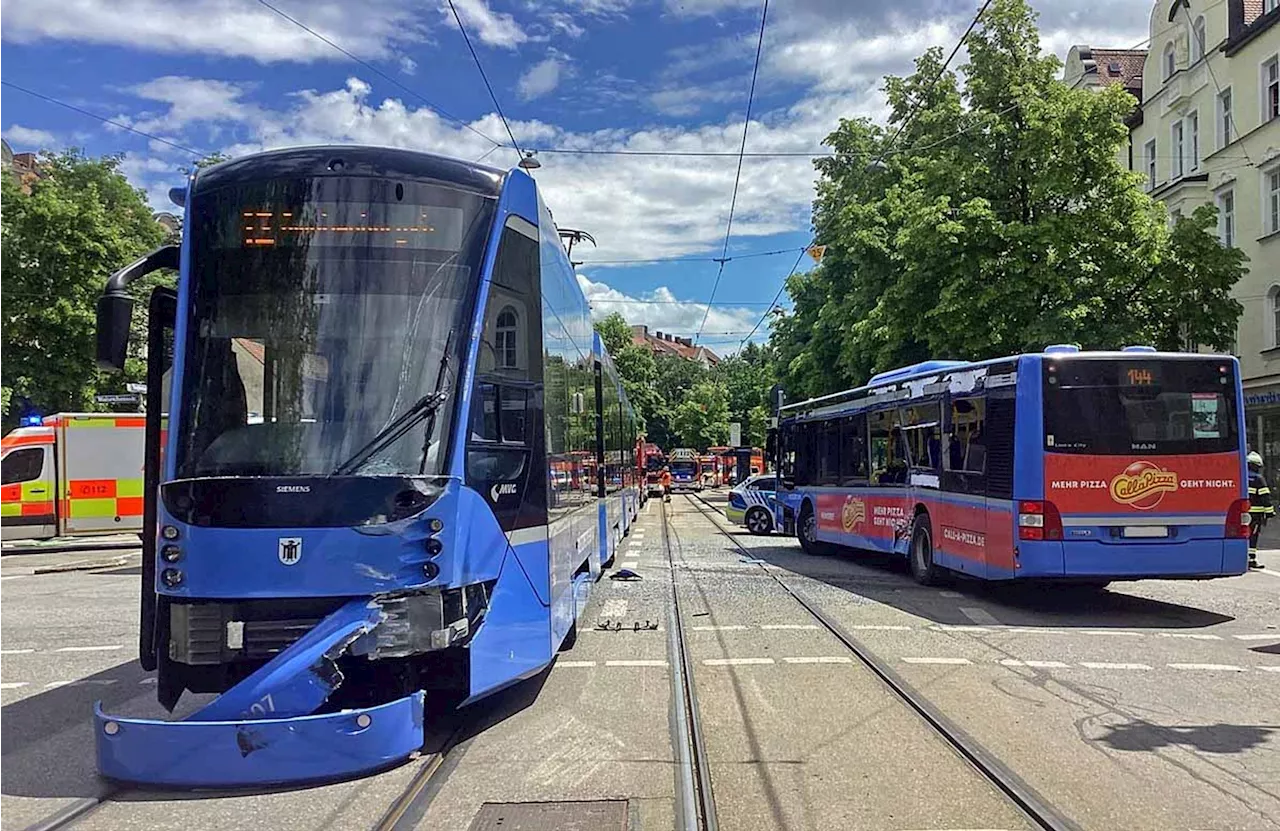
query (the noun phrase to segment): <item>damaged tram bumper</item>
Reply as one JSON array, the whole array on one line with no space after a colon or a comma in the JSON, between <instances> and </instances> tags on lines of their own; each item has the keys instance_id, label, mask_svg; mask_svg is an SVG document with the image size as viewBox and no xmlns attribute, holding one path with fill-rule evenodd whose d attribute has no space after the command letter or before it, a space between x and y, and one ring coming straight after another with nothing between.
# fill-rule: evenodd
<instances>
[{"instance_id":1,"label":"damaged tram bumper","mask_svg":"<svg viewBox=\"0 0 1280 831\"><path fill-rule=\"evenodd\" d=\"M94 708L95 738L99 773L110 779L170 787L224 788L302 783L356 776L396 764L420 749L423 742L425 693L421 691L372 707L319 713L344 679L336 661L345 656L402 649L405 619L418 604L363 598L346 602L258 669L198 711L179 721L115 717L103 712L100 703ZM462 633L455 628L427 635L438 648Z\"/></svg>"}]
</instances>

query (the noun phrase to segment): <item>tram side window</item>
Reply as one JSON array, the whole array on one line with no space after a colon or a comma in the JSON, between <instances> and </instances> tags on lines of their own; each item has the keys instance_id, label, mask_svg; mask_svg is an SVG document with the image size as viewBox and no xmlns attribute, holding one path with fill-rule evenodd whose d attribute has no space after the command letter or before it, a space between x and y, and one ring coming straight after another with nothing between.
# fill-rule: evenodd
<instances>
[{"instance_id":1,"label":"tram side window","mask_svg":"<svg viewBox=\"0 0 1280 831\"><path fill-rule=\"evenodd\" d=\"M946 470L974 474L984 474L986 466L986 440L984 436L986 401L981 397L953 399L951 406L951 420L947 438L947 447L944 460Z\"/></svg>"},{"instance_id":2,"label":"tram side window","mask_svg":"<svg viewBox=\"0 0 1280 831\"><path fill-rule=\"evenodd\" d=\"M865 484L868 477L867 414L858 414L843 421L841 425L841 477L844 484Z\"/></svg>"},{"instance_id":3,"label":"tram side window","mask_svg":"<svg viewBox=\"0 0 1280 831\"><path fill-rule=\"evenodd\" d=\"M899 412L895 409L875 412L868 414L870 442L870 463L872 471L872 481L879 485L904 485L907 480L907 469L908 459Z\"/></svg>"}]
</instances>

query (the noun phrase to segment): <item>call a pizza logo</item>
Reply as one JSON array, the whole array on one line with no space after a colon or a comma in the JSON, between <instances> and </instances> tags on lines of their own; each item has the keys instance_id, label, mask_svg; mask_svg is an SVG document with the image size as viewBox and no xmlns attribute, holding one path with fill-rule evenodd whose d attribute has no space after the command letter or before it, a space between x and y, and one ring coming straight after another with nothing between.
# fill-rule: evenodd
<instances>
[{"instance_id":1,"label":"call a pizza logo","mask_svg":"<svg viewBox=\"0 0 1280 831\"><path fill-rule=\"evenodd\" d=\"M1124 471L1113 478L1110 484L1110 494L1116 502L1132 506L1141 510L1148 510L1157 506L1163 498L1163 494L1178 491L1178 477L1176 473L1165 470L1148 461L1134 461Z\"/></svg>"},{"instance_id":2,"label":"call a pizza logo","mask_svg":"<svg viewBox=\"0 0 1280 831\"><path fill-rule=\"evenodd\" d=\"M845 532L850 532L859 525L866 521L866 508L864 500L858 498L848 497L842 507L841 514L842 527Z\"/></svg>"}]
</instances>

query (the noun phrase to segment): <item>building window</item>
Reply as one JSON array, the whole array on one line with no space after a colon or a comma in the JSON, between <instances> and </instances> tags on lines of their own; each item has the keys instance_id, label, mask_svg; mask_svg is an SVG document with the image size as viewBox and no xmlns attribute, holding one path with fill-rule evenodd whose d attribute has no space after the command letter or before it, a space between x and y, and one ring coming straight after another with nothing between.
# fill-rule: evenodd
<instances>
[{"instance_id":1,"label":"building window","mask_svg":"<svg viewBox=\"0 0 1280 831\"><path fill-rule=\"evenodd\" d=\"M1280 58L1273 56L1263 64L1262 75L1263 97L1263 114L1262 121L1265 122L1280 116Z\"/></svg>"},{"instance_id":2,"label":"building window","mask_svg":"<svg viewBox=\"0 0 1280 831\"><path fill-rule=\"evenodd\" d=\"M1201 16L1196 18L1191 31L1191 62L1194 63L1202 59L1205 53L1206 43L1206 24L1204 16Z\"/></svg>"},{"instance_id":3,"label":"building window","mask_svg":"<svg viewBox=\"0 0 1280 831\"><path fill-rule=\"evenodd\" d=\"M1280 322L1280 286L1272 285L1267 294L1267 324L1268 328L1266 340L1268 348L1274 348L1278 345L1276 333L1280 333L1280 326L1276 325Z\"/></svg>"},{"instance_id":4,"label":"building window","mask_svg":"<svg viewBox=\"0 0 1280 831\"><path fill-rule=\"evenodd\" d=\"M517 339L518 319L515 309L510 305L501 310L496 320L495 333L495 350L497 354L498 369L518 369L518 343Z\"/></svg>"},{"instance_id":5,"label":"building window","mask_svg":"<svg viewBox=\"0 0 1280 831\"><path fill-rule=\"evenodd\" d=\"M1171 166L1171 179L1178 179L1184 175L1184 159L1185 155L1184 136L1184 126L1182 121L1174 121L1171 126L1171 145L1172 149Z\"/></svg>"},{"instance_id":6,"label":"building window","mask_svg":"<svg viewBox=\"0 0 1280 831\"><path fill-rule=\"evenodd\" d=\"M1269 13L1279 7L1280 7L1280 0L1264 0L1264 13Z\"/></svg>"},{"instance_id":7,"label":"building window","mask_svg":"<svg viewBox=\"0 0 1280 831\"><path fill-rule=\"evenodd\" d=\"M1166 45L1163 55L1164 80L1168 80L1176 72L1176 54L1174 44L1171 42Z\"/></svg>"},{"instance_id":8,"label":"building window","mask_svg":"<svg viewBox=\"0 0 1280 831\"><path fill-rule=\"evenodd\" d=\"M1219 148L1225 147L1232 142L1234 135L1232 109L1232 91L1230 86L1219 93L1217 102L1218 114L1217 120L1218 124L1218 144Z\"/></svg>"},{"instance_id":9,"label":"building window","mask_svg":"<svg viewBox=\"0 0 1280 831\"><path fill-rule=\"evenodd\" d=\"M1235 247L1235 216L1234 193L1231 189L1218 194L1217 203L1219 215L1219 229L1220 239L1223 245L1229 247Z\"/></svg>"},{"instance_id":10,"label":"building window","mask_svg":"<svg viewBox=\"0 0 1280 831\"><path fill-rule=\"evenodd\" d=\"M1144 153L1144 158L1147 170L1148 188L1153 190L1156 185L1156 151L1157 147L1155 139L1151 139L1146 143Z\"/></svg>"},{"instance_id":11,"label":"building window","mask_svg":"<svg viewBox=\"0 0 1280 831\"><path fill-rule=\"evenodd\" d=\"M1280 167L1264 174L1264 204L1263 225L1266 233L1270 234L1280 232Z\"/></svg>"},{"instance_id":12,"label":"building window","mask_svg":"<svg viewBox=\"0 0 1280 831\"><path fill-rule=\"evenodd\" d=\"M1199 125L1198 112L1193 112L1186 118L1186 132L1188 141L1189 161L1189 170L1193 172L1199 170L1200 160Z\"/></svg>"}]
</instances>

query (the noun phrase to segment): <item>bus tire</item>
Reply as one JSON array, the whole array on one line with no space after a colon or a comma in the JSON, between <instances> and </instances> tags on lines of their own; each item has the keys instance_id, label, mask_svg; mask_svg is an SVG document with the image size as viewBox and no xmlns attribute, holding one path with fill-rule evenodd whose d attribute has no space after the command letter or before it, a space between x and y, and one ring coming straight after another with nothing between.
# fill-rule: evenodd
<instances>
[{"instance_id":1,"label":"bus tire","mask_svg":"<svg viewBox=\"0 0 1280 831\"><path fill-rule=\"evenodd\" d=\"M816 538L816 518L812 507L809 503L805 503L801 510L797 531L797 535L800 541L802 549L808 554L818 556L829 554L829 549Z\"/></svg>"},{"instance_id":2,"label":"bus tire","mask_svg":"<svg viewBox=\"0 0 1280 831\"><path fill-rule=\"evenodd\" d=\"M749 532L755 535L766 535L772 532L773 528L773 523L772 518L764 508L756 506L749 509L744 518L744 522Z\"/></svg>"},{"instance_id":3,"label":"bus tire","mask_svg":"<svg viewBox=\"0 0 1280 831\"><path fill-rule=\"evenodd\" d=\"M922 511L916 515L912 528L909 556L909 565L913 578L922 585L928 586L937 585L942 577L942 569L934 563L933 554L931 521L927 513Z\"/></svg>"}]
</instances>

